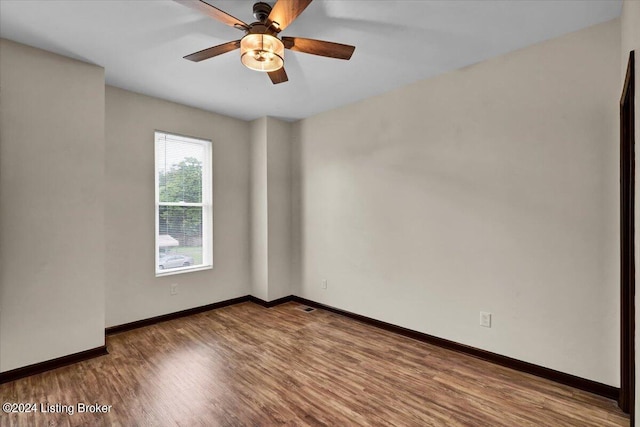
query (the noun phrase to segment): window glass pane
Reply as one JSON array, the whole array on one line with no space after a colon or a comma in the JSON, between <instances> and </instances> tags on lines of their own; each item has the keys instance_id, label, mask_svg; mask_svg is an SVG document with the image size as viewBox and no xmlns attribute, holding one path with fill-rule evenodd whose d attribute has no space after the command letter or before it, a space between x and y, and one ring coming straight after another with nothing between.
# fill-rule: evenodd
<instances>
[{"instance_id":1,"label":"window glass pane","mask_svg":"<svg viewBox=\"0 0 640 427\"><path fill-rule=\"evenodd\" d=\"M212 224L211 141L160 132L155 132L156 186L156 275L171 274L173 269L178 273L190 271L189 266L198 269L212 267Z\"/></svg>"},{"instance_id":2,"label":"window glass pane","mask_svg":"<svg viewBox=\"0 0 640 427\"><path fill-rule=\"evenodd\" d=\"M201 142L187 138L171 136L164 134L159 134L157 141L159 202L173 202L202 203L202 186L203 164L205 160L206 148Z\"/></svg>"},{"instance_id":3,"label":"window glass pane","mask_svg":"<svg viewBox=\"0 0 640 427\"><path fill-rule=\"evenodd\" d=\"M163 270L174 268L203 264L203 207L159 206L159 229L158 244L159 256L158 269Z\"/></svg>"}]
</instances>

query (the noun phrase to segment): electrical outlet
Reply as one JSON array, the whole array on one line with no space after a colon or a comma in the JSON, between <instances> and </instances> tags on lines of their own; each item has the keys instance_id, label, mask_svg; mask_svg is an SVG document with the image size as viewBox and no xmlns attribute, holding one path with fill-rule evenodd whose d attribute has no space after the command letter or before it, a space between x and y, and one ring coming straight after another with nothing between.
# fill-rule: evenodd
<instances>
[{"instance_id":1,"label":"electrical outlet","mask_svg":"<svg viewBox=\"0 0 640 427\"><path fill-rule=\"evenodd\" d=\"M480 326L491 328L492 314L488 312L480 312Z\"/></svg>"},{"instance_id":2,"label":"electrical outlet","mask_svg":"<svg viewBox=\"0 0 640 427\"><path fill-rule=\"evenodd\" d=\"M327 289L327 281L328 280L324 279L322 281L322 289Z\"/></svg>"},{"instance_id":3,"label":"electrical outlet","mask_svg":"<svg viewBox=\"0 0 640 427\"><path fill-rule=\"evenodd\" d=\"M170 289L170 295L177 295L178 293L178 284L171 284Z\"/></svg>"}]
</instances>

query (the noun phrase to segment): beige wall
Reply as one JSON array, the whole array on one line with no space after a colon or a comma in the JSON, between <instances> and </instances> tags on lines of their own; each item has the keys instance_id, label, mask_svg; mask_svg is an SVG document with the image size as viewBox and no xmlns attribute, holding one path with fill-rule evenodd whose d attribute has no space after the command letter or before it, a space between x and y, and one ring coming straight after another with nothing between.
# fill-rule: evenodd
<instances>
[{"instance_id":1,"label":"beige wall","mask_svg":"<svg viewBox=\"0 0 640 427\"><path fill-rule=\"evenodd\" d=\"M0 40L0 82L1 92L0 128L0 371L5 371L104 345L105 300L104 293L104 69L6 40Z\"/></svg>"},{"instance_id":2,"label":"beige wall","mask_svg":"<svg viewBox=\"0 0 640 427\"><path fill-rule=\"evenodd\" d=\"M621 17L621 26L622 38L621 42L622 46L622 66L623 74L626 70L628 58L628 53L632 50L636 50L640 49L640 1L634 0L624 0ZM640 53L636 51L636 61L638 61L637 55Z\"/></svg>"},{"instance_id":3,"label":"beige wall","mask_svg":"<svg viewBox=\"0 0 640 427\"><path fill-rule=\"evenodd\" d=\"M246 295L250 292L249 198L250 142L249 126L243 121L106 86L106 202L105 219L107 248L106 255L106 277L107 327ZM213 269L155 278L154 270L154 129L213 140ZM179 295L170 296L170 284L178 284Z\"/></svg>"},{"instance_id":4,"label":"beige wall","mask_svg":"<svg viewBox=\"0 0 640 427\"><path fill-rule=\"evenodd\" d=\"M251 294L265 301L269 300L268 289L269 278L268 273L269 269L268 260L268 184L267 179L268 175L267 168L267 118L263 117L250 123L251 131L251 257Z\"/></svg>"},{"instance_id":5,"label":"beige wall","mask_svg":"<svg viewBox=\"0 0 640 427\"><path fill-rule=\"evenodd\" d=\"M620 34L620 22L615 20L304 120L295 125L296 178L295 251L300 253L297 295L373 318L615 386L619 385L619 359L617 159ZM493 312L493 328L479 327L479 311ZM321 289L321 279L328 279L328 289Z\"/></svg>"},{"instance_id":6,"label":"beige wall","mask_svg":"<svg viewBox=\"0 0 640 427\"><path fill-rule=\"evenodd\" d=\"M268 149L267 153L268 163L268 192L269 202L268 206L269 248L269 300L273 300L290 295L292 291L290 280L291 266L291 161L291 124L274 118L268 117L267 133Z\"/></svg>"},{"instance_id":7,"label":"beige wall","mask_svg":"<svg viewBox=\"0 0 640 427\"><path fill-rule=\"evenodd\" d=\"M623 79L626 73L629 56L629 51L635 50L635 61L636 73L635 77L636 87L636 92L635 96L636 104L635 112L636 116L635 128L636 142L636 189L640 188L639 184L640 182L640 158L638 141L640 141L639 135L640 125L640 105L638 100L640 100L640 1L634 1L624 0L621 18L622 36L621 74ZM636 326L636 392L635 413L640 415L640 385L637 384L640 373L640 342L640 327ZM635 245L636 249L635 254L636 258L635 262L636 268L636 272L640 271L640 252L639 248L640 238L640 209L636 207L636 216L635 220L636 228ZM640 325L640 298L636 292L636 325ZM640 194L636 194L636 206L640 200ZM640 280L637 276L636 281L636 287L640 286ZM623 83L621 80L620 87L621 92Z\"/></svg>"},{"instance_id":8,"label":"beige wall","mask_svg":"<svg viewBox=\"0 0 640 427\"><path fill-rule=\"evenodd\" d=\"M252 295L266 301L271 301L291 294L290 272L291 268L291 154L291 124L271 117L265 117L251 122L251 178L251 211L252 225L251 242L252 264Z\"/></svg>"}]
</instances>

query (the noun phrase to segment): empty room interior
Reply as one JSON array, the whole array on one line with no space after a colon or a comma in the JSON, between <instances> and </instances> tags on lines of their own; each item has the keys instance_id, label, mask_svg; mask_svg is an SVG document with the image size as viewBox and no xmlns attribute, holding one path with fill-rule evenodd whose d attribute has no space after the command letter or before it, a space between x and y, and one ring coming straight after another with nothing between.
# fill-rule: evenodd
<instances>
[{"instance_id":1,"label":"empty room interior","mask_svg":"<svg viewBox=\"0 0 640 427\"><path fill-rule=\"evenodd\" d=\"M200 1L0 0L0 403L0 426L264 426L279 425L516 426L634 426L637 408L635 334L635 139L640 37L640 0L337 1L333 0Z\"/></svg>"}]
</instances>

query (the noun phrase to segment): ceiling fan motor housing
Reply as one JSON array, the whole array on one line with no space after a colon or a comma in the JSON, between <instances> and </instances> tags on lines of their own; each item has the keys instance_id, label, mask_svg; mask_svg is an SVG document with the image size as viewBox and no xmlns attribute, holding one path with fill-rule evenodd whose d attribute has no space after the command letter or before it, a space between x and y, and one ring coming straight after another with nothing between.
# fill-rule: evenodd
<instances>
[{"instance_id":1,"label":"ceiling fan motor housing","mask_svg":"<svg viewBox=\"0 0 640 427\"><path fill-rule=\"evenodd\" d=\"M269 4L262 2L258 2L253 5L253 14L256 19L261 22L262 22L266 21L272 9L272 8Z\"/></svg>"}]
</instances>

